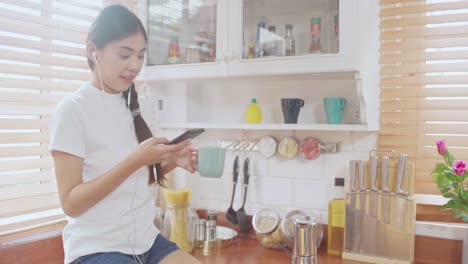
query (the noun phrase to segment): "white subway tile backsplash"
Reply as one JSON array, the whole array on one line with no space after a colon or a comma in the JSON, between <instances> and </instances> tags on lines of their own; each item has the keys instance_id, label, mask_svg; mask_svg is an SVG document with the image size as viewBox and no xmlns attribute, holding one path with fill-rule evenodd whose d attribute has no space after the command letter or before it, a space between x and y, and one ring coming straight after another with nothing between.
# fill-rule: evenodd
<instances>
[{"instance_id":1,"label":"white subway tile backsplash","mask_svg":"<svg viewBox=\"0 0 468 264\"><path fill-rule=\"evenodd\" d=\"M296 158L290 160L286 160L276 156L269 160L269 176L274 177L294 178L313 179L319 179L323 177L324 161L324 155L320 155L317 159L313 160L307 160L303 159L299 154Z\"/></svg>"},{"instance_id":2,"label":"white subway tile backsplash","mask_svg":"<svg viewBox=\"0 0 468 264\"><path fill-rule=\"evenodd\" d=\"M248 192L247 201L250 203L255 203L276 205L289 206L293 205L292 198L293 188L292 181L288 179L283 179L268 177L258 177L254 176L250 178L250 182Z\"/></svg>"},{"instance_id":3,"label":"white subway tile backsplash","mask_svg":"<svg viewBox=\"0 0 468 264\"><path fill-rule=\"evenodd\" d=\"M292 136L300 140L310 136L316 137L323 142L340 142L339 153L329 153L320 155L316 160L306 161L299 155L291 160L285 160L277 156L267 159L254 152L248 154L251 161L251 177L247 196L246 211L250 216L257 210L265 206L271 206L283 213L295 208L303 210L313 215L320 215L320 222L326 223L326 219L328 203L334 196L334 177L344 177L348 186L349 182L349 161L355 159L368 159L370 149L376 149L377 134L365 132L335 132L313 131L238 131L228 132L215 130L207 132L193 143L198 146L216 146L218 139L229 140L256 139L264 135L272 135L278 140L285 136ZM233 162L236 155L240 155L239 181L236 190L234 206L235 211L242 205L243 191L243 162L246 155L227 150L223 177L214 179L201 177L197 174L193 175L186 174L186 184L193 188L193 204L195 208L201 208L217 210L225 212L229 206L232 193ZM182 184L181 178L177 181Z\"/></svg>"},{"instance_id":4,"label":"white subway tile backsplash","mask_svg":"<svg viewBox=\"0 0 468 264\"><path fill-rule=\"evenodd\" d=\"M323 210L327 210L328 202L332 199L334 195L333 182L321 181L315 181L295 180L294 183L293 202L294 206L302 208L316 209Z\"/></svg>"},{"instance_id":5,"label":"white subway tile backsplash","mask_svg":"<svg viewBox=\"0 0 468 264\"><path fill-rule=\"evenodd\" d=\"M376 148L377 144L378 135L377 133L361 132L352 132L353 151L369 151Z\"/></svg>"}]
</instances>

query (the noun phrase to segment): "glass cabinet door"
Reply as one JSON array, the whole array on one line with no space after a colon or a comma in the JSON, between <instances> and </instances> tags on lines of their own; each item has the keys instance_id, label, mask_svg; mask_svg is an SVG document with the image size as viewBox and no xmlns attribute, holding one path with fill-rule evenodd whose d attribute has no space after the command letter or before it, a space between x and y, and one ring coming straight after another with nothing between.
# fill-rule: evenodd
<instances>
[{"instance_id":1,"label":"glass cabinet door","mask_svg":"<svg viewBox=\"0 0 468 264\"><path fill-rule=\"evenodd\" d=\"M282 0L243 0L243 59L251 59L269 57L292 56L299 56L313 54L327 54L339 52L339 17L338 0L290 0L286 1Z\"/></svg>"},{"instance_id":2,"label":"glass cabinet door","mask_svg":"<svg viewBox=\"0 0 468 264\"><path fill-rule=\"evenodd\" d=\"M147 65L153 65L183 64L212 62L216 60L217 18L217 0L149 0L148 13L148 34L149 36Z\"/></svg>"}]
</instances>

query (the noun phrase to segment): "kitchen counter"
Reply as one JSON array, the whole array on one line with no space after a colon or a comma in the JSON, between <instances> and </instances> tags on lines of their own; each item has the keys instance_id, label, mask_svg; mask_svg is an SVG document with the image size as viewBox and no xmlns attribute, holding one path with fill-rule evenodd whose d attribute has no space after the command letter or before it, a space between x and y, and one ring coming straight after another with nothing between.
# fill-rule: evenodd
<instances>
[{"instance_id":1,"label":"kitchen counter","mask_svg":"<svg viewBox=\"0 0 468 264\"><path fill-rule=\"evenodd\" d=\"M228 247L220 249L216 252L212 253L211 255L205 256L197 248L192 254L203 263L208 264L236 264L240 263L245 264L281 264L290 263L291 260L291 256L289 252L264 248L255 238L243 237L239 237L237 243ZM324 250L319 250L318 263L335 264L357 264L362 262L340 259L342 258L327 255Z\"/></svg>"}]
</instances>

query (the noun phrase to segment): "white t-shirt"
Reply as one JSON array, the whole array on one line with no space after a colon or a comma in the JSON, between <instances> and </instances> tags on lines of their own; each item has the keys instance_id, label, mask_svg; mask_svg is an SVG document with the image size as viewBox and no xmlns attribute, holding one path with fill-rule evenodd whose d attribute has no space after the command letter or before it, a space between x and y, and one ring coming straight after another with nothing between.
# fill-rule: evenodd
<instances>
[{"instance_id":1,"label":"white t-shirt","mask_svg":"<svg viewBox=\"0 0 468 264\"><path fill-rule=\"evenodd\" d=\"M56 150L68 153L83 158L83 182L88 182L110 170L127 157L138 145L130 110L126 106L125 101L121 93L117 94L104 93L89 83L85 83L77 92L61 101L58 106L50 124L50 150ZM129 177L109 195L78 217L67 217L68 223L63 231L65 263L69 263L81 256L99 252L107 252L116 251L128 254L141 254L149 250L159 232L153 224L154 215L155 211L151 188L147 183L149 174L147 167L142 167Z\"/></svg>"}]
</instances>

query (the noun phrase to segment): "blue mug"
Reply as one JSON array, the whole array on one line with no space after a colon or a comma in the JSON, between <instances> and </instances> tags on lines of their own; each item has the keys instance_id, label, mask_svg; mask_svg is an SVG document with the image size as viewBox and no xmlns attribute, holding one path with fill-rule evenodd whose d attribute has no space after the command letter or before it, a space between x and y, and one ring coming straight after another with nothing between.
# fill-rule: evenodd
<instances>
[{"instance_id":1,"label":"blue mug","mask_svg":"<svg viewBox=\"0 0 468 264\"><path fill-rule=\"evenodd\" d=\"M221 177L224 171L225 155L225 149L217 147L200 147L198 150L198 164L197 164L199 175L203 177L217 178Z\"/></svg>"},{"instance_id":2,"label":"blue mug","mask_svg":"<svg viewBox=\"0 0 468 264\"><path fill-rule=\"evenodd\" d=\"M346 104L346 99L341 97L328 97L324 98L324 106L326 114L328 124L342 124L342 117L343 109L345 108Z\"/></svg>"}]
</instances>

